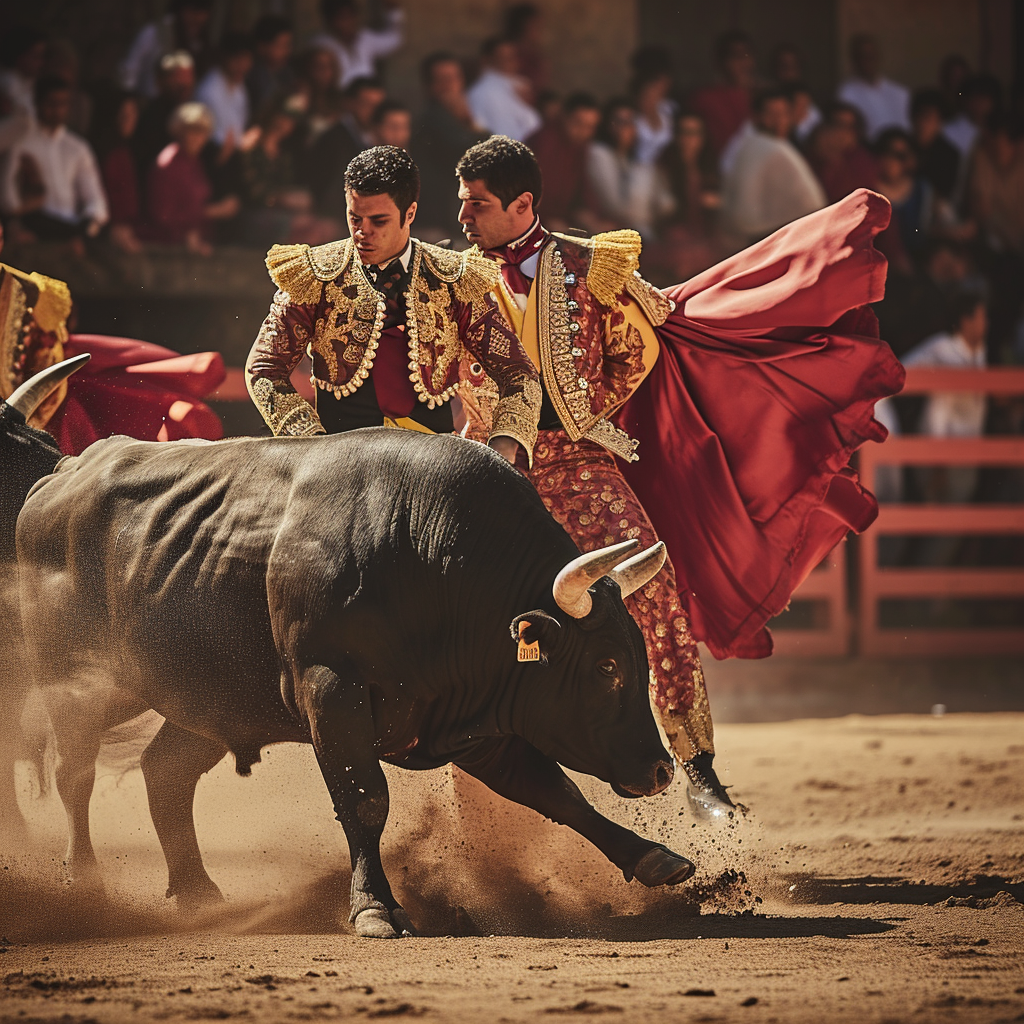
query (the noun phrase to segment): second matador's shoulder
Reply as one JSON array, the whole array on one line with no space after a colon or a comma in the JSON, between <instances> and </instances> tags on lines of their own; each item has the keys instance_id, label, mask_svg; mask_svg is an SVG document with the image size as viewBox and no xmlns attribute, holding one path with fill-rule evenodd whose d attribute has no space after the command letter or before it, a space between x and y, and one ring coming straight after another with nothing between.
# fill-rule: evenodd
<instances>
[{"instance_id":1,"label":"second matador's shoulder","mask_svg":"<svg viewBox=\"0 0 1024 1024\"><path fill-rule=\"evenodd\" d=\"M432 273L442 282L452 285L455 298L462 302L471 304L479 301L500 285L501 274L497 263L483 256L475 247L462 252L458 252L428 243L418 242L422 250L424 262Z\"/></svg>"},{"instance_id":2,"label":"second matador's shoulder","mask_svg":"<svg viewBox=\"0 0 1024 1024\"><path fill-rule=\"evenodd\" d=\"M266 257L266 264L271 278L280 290L288 293L291 300L298 303L314 303L318 301L323 283L333 281L344 272L352 256L353 241L349 238L314 247L304 244L276 245L271 248Z\"/></svg>"},{"instance_id":3,"label":"second matador's shoulder","mask_svg":"<svg viewBox=\"0 0 1024 1024\"><path fill-rule=\"evenodd\" d=\"M657 288L640 276L639 265L642 243L639 233L628 228L598 234L588 238L554 233L560 250L576 253L586 267L586 284L590 292L602 305L610 307L617 305L624 292L635 301L649 321L656 326L663 324L674 308L674 303Z\"/></svg>"}]
</instances>

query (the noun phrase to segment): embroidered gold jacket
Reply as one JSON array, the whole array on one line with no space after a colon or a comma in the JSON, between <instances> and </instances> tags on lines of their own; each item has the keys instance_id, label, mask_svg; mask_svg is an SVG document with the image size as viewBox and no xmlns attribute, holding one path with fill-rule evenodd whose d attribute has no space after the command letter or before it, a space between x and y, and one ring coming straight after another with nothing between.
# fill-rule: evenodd
<instances>
[{"instance_id":1,"label":"embroidered gold jacket","mask_svg":"<svg viewBox=\"0 0 1024 1024\"><path fill-rule=\"evenodd\" d=\"M0 399L8 398L26 379L64 358L64 344L68 338L66 322L73 308L70 293L66 283L35 273L27 273L0 263ZM31 425L43 428L64 400L68 386L66 381L43 402L30 419Z\"/></svg>"},{"instance_id":2,"label":"embroidered gold jacket","mask_svg":"<svg viewBox=\"0 0 1024 1024\"><path fill-rule=\"evenodd\" d=\"M516 321L525 350L541 371L548 395L570 440L586 437L630 462L636 459L636 443L611 422L611 418L637 389L657 360L660 345L653 328L664 323L675 304L638 274L641 239L635 231L619 230L582 239L553 232L541 250L525 313L520 312L506 290L510 318ZM475 414L488 409L486 385L476 378Z\"/></svg>"},{"instance_id":3,"label":"embroidered gold jacket","mask_svg":"<svg viewBox=\"0 0 1024 1024\"><path fill-rule=\"evenodd\" d=\"M314 248L304 245L274 246L267 256L267 267L278 290L247 361L246 381L251 397L275 434L307 435L325 432L313 407L294 390L289 376L306 352L312 360L312 384L339 397L352 394L371 373L385 315L385 303L362 269L350 238ZM410 378L419 400L432 408L448 400L461 386L460 364L479 370L497 383L497 400L489 436L510 435L532 453L541 403L540 379L494 291L501 285L497 265L477 254L454 252L413 239L406 307Z\"/></svg>"}]
</instances>

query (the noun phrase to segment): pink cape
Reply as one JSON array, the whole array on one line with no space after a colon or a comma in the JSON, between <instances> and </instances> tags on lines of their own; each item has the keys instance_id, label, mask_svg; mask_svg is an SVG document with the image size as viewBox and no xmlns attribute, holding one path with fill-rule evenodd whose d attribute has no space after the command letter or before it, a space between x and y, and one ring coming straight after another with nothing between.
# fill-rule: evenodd
<instances>
[{"instance_id":1,"label":"pink cape","mask_svg":"<svg viewBox=\"0 0 1024 1024\"><path fill-rule=\"evenodd\" d=\"M872 241L889 223L890 207L886 198L862 188L835 205L800 219L667 293L678 305L658 332L662 354L648 378L619 414L619 425L639 441L638 460L624 472L669 550L694 637L705 642L715 657L767 657L773 648L766 622L785 608L796 587L850 529L861 533L877 516L877 504L848 464L854 451L868 440L883 442L888 432L873 416L874 402L903 388L904 369L878 334L874 312L863 307L883 297L887 262Z\"/></svg>"},{"instance_id":2,"label":"pink cape","mask_svg":"<svg viewBox=\"0 0 1024 1024\"><path fill-rule=\"evenodd\" d=\"M224 435L218 416L201 401L225 379L222 356L212 352L184 355L143 341L95 335L73 334L64 346L65 358L89 352L92 359L69 379L67 397L45 427L66 454L79 454L96 440L118 433L144 440L175 440L183 438L219 439Z\"/></svg>"}]
</instances>

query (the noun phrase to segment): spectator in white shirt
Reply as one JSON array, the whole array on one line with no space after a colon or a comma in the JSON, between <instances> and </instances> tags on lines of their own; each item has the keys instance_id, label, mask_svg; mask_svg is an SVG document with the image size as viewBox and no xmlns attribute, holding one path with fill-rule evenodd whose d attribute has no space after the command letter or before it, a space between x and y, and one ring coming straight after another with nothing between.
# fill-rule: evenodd
<instances>
[{"instance_id":1,"label":"spectator in white shirt","mask_svg":"<svg viewBox=\"0 0 1024 1024\"><path fill-rule=\"evenodd\" d=\"M505 135L518 141L523 141L541 126L542 120L538 111L526 101L530 93L529 83L520 76L518 49L513 41L499 37L486 40L481 51L485 69L467 93L467 99L474 122L494 134Z\"/></svg>"},{"instance_id":2,"label":"spectator in white shirt","mask_svg":"<svg viewBox=\"0 0 1024 1024\"><path fill-rule=\"evenodd\" d=\"M38 121L11 152L4 175L2 195L4 211L17 218L22 237L48 241L64 241L95 236L108 220L108 207L95 157L87 142L65 128L72 102L72 90L63 79L46 77L36 83L34 98Z\"/></svg>"},{"instance_id":3,"label":"spectator in white shirt","mask_svg":"<svg viewBox=\"0 0 1024 1024\"><path fill-rule=\"evenodd\" d=\"M33 120L35 115L33 91L35 81L42 72L46 56L46 37L41 31L23 26L5 26L0 43L0 117L20 116L26 122Z\"/></svg>"},{"instance_id":4,"label":"spectator in white shirt","mask_svg":"<svg viewBox=\"0 0 1024 1024\"><path fill-rule=\"evenodd\" d=\"M240 33L228 33L220 44L218 66L211 70L200 83L196 93L196 99L208 108L214 119L212 140L220 146L237 147L241 142L250 121L249 98L245 80L253 66L252 44L249 37Z\"/></svg>"},{"instance_id":5,"label":"spectator in white shirt","mask_svg":"<svg viewBox=\"0 0 1024 1024\"><path fill-rule=\"evenodd\" d=\"M600 230L627 228L636 229L646 240L651 238L659 221L675 210L675 201L654 165L641 163L635 158L638 137L636 111L627 100L613 98L606 106L596 141L590 145L587 157L587 178L596 208L593 213L600 219L592 225Z\"/></svg>"},{"instance_id":6,"label":"spectator in white shirt","mask_svg":"<svg viewBox=\"0 0 1024 1024\"><path fill-rule=\"evenodd\" d=\"M853 74L838 90L838 99L859 109L864 117L868 139L873 142L885 128L896 127L910 131L910 94L908 88L882 76L880 47L876 37L869 34L858 34L851 39L849 52Z\"/></svg>"},{"instance_id":7,"label":"spectator in white shirt","mask_svg":"<svg viewBox=\"0 0 1024 1024\"><path fill-rule=\"evenodd\" d=\"M783 225L824 207L827 201L823 189L804 158L788 139L793 120L792 107L785 91L778 88L761 93L754 102L754 129L744 139L725 178L723 192L723 209L729 229L745 244L764 237Z\"/></svg>"},{"instance_id":8,"label":"spectator in white shirt","mask_svg":"<svg viewBox=\"0 0 1024 1024\"><path fill-rule=\"evenodd\" d=\"M987 312L984 294L979 290L964 287L949 298L947 330L923 341L903 358L904 366L960 369L984 369L986 365ZM977 438L983 434L987 410L987 399L985 393L950 392L930 394L918 424L918 433L937 438ZM926 501L942 503L965 503L972 499L977 488L979 472L975 466L918 467L913 474ZM930 537L921 542L920 562L934 566L954 562L959 543L955 538Z\"/></svg>"},{"instance_id":9,"label":"spectator in white shirt","mask_svg":"<svg viewBox=\"0 0 1024 1024\"><path fill-rule=\"evenodd\" d=\"M200 74L208 68L209 44L209 30L213 0L172 0L168 14L143 26L137 35L120 67L120 79L122 87L154 98L158 92L157 74L161 58L170 52L183 50L191 55Z\"/></svg>"},{"instance_id":10,"label":"spectator in white shirt","mask_svg":"<svg viewBox=\"0 0 1024 1024\"><path fill-rule=\"evenodd\" d=\"M380 31L363 26L363 13L359 0L321 0L321 15L327 31L316 36L310 42L309 46L330 50L336 57L339 69L338 87L343 89L355 79L376 76L378 60L396 51L403 43L404 12L398 7L397 0L382 0L386 13L386 24Z\"/></svg>"},{"instance_id":11,"label":"spectator in white shirt","mask_svg":"<svg viewBox=\"0 0 1024 1024\"><path fill-rule=\"evenodd\" d=\"M660 47L644 47L634 55L632 61L634 72L631 84L631 93L637 113L636 123L637 137L636 160L642 164L654 164L663 151L672 141L677 109L676 105L669 97L672 81L670 56Z\"/></svg>"},{"instance_id":12,"label":"spectator in white shirt","mask_svg":"<svg viewBox=\"0 0 1024 1024\"><path fill-rule=\"evenodd\" d=\"M980 74L969 77L963 86L959 113L944 125L943 134L959 151L961 159L960 166L966 168L980 133L991 117L1000 111L1002 104L1002 86L998 79L989 74Z\"/></svg>"}]
</instances>

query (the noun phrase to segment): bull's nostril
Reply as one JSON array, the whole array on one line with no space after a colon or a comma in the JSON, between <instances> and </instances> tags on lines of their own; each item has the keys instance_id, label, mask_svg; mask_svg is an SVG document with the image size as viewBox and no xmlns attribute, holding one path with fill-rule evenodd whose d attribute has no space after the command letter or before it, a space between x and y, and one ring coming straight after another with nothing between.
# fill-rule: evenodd
<instances>
[{"instance_id":1,"label":"bull's nostril","mask_svg":"<svg viewBox=\"0 0 1024 1024\"><path fill-rule=\"evenodd\" d=\"M659 789L667 788L673 778L673 771L670 765L660 764L656 771L656 778Z\"/></svg>"}]
</instances>

